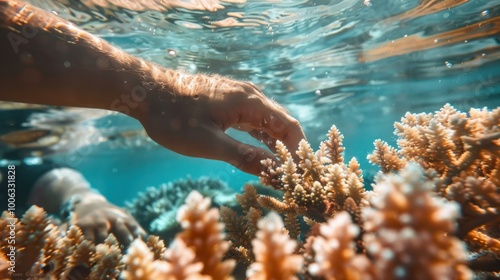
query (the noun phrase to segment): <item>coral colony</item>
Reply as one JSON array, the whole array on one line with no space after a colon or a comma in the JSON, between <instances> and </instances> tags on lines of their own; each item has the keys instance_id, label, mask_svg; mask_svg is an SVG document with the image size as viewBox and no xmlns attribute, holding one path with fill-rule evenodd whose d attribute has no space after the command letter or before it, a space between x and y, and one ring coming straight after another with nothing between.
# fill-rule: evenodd
<instances>
[{"instance_id":1,"label":"coral colony","mask_svg":"<svg viewBox=\"0 0 500 280\"><path fill-rule=\"evenodd\" d=\"M408 114L395 124L398 148L391 147L382 140L375 140L375 150L367 158L381 169L375 180L372 191L365 190L362 172L355 158L346 163L343 157L342 135L334 125L327 134L328 138L315 153L306 141L301 142L297 154L301 161L295 163L286 147L279 141L276 146L278 162L267 160L263 162L266 168L261 177L261 182L277 191L278 195L262 195L254 186L246 185L242 194L235 196L239 206L211 207L211 199L190 188L183 188L184 205L176 202L175 218L181 228L168 247L159 237L151 235L147 240L136 239L127 250L122 248L111 234L103 244L94 244L85 240L80 229L73 225L65 232L59 229L40 207L32 206L19 221L5 212L0 222L3 229L15 223L15 274L9 272L11 247L8 243L9 231L1 230L0 279L19 278L15 275L35 275L39 279L298 279L490 279L500 277L500 109L471 109L467 115L446 104L441 110L431 114Z\"/></svg>"}]
</instances>

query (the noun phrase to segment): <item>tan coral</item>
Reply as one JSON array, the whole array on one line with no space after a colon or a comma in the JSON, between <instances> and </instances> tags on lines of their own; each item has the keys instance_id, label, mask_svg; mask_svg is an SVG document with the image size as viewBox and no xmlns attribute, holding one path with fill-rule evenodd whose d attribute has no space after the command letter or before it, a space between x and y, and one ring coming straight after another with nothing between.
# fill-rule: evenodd
<instances>
[{"instance_id":1,"label":"tan coral","mask_svg":"<svg viewBox=\"0 0 500 280\"><path fill-rule=\"evenodd\" d=\"M264 207L282 213L292 211L310 219L321 222L331 217L337 212L343 209L346 198L352 196L355 202L359 204L363 201L364 193L363 178L357 160L352 159L347 166L344 162L342 140L343 136L334 125L327 134L328 139L320 144L319 150L315 153L305 139L301 141L297 153L300 159L297 166L286 148L279 140L276 145L276 154L280 161L279 163L269 160L262 161L267 170L261 174L261 182L283 192L282 201L272 197L261 196L258 202Z\"/></svg>"},{"instance_id":2,"label":"tan coral","mask_svg":"<svg viewBox=\"0 0 500 280\"><path fill-rule=\"evenodd\" d=\"M196 256L194 251L186 245L182 239L176 238L173 242L172 246L165 253L164 259L166 260L164 270L161 274L165 280L211 280L212 277L205 275L200 275L203 268L203 263L196 261ZM162 264L158 262L158 266Z\"/></svg>"},{"instance_id":3,"label":"tan coral","mask_svg":"<svg viewBox=\"0 0 500 280\"><path fill-rule=\"evenodd\" d=\"M385 142L379 139L374 142L375 148L374 152L367 157L370 162L374 164L379 165L383 173L388 173L391 171L399 171L405 166L407 162L399 157L397 150L395 148L391 147Z\"/></svg>"},{"instance_id":4,"label":"tan coral","mask_svg":"<svg viewBox=\"0 0 500 280\"><path fill-rule=\"evenodd\" d=\"M50 232L54 227L51 223L45 211L40 207L33 205L25 213L16 227L16 249L18 253L16 260L18 264L16 271L23 274L32 273L31 269L41 256L46 243L46 240Z\"/></svg>"},{"instance_id":5,"label":"tan coral","mask_svg":"<svg viewBox=\"0 0 500 280\"><path fill-rule=\"evenodd\" d=\"M380 140L375 141L376 148L373 154L367 156L373 164L379 164L384 172L400 169L405 162L413 161L418 163L425 169L432 169L438 172L445 184L449 184L453 178L464 171L479 176L490 176L486 174L476 173L481 167L481 162L490 162L494 167L500 155L500 107L490 112L486 109L471 109L468 116L447 104L440 110L434 113L424 114L426 113L415 114L407 113L401 121L395 123L395 133L398 137L399 154L384 142ZM498 158L492 160L492 156ZM383 160L388 156L389 160Z\"/></svg>"},{"instance_id":6,"label":"tan coral","mask_svg":"<svg viewBox=\"0 0 500 280\"><path fill-rule=\"evenodd\" d=\"M291 240L284 229L284 224L278 214L272 212L259 222L259 230L257 233L256 238L252 241L254 253L256 260L247 271L248 280L286 279L292 280L297 279L296 275L301 269L303 259L301 255L293 254L297 245L295 241Z\"/></svg>"},{"instance_id":7,"label":"tan coral","mask_svg":"<svg viewBox=\"0 0 500 280\"><path fill-rule=\"evenodd\" d=\"M106 239L104 243L95 245L91 242L84 239L82 232L77 226L71 226L64 236L59 236L59 230L48 220L44 210L34 206L18 221L11 216L5 215L0 220L0 224L8 225L10 218L16 223L16 236L20 236L21 246L17 247L16 255L21 251L23 255L31 256L30 260L26 258L20 259L18 264L23 266L25 270L48 279L69 279L74 277L75 268L81 268L79 277L91 279L116 279L121 271L123 279L166 279L170 280L191 279L231 279L230 273L234 264L231 260L222 260L229 245L223 238L223 225L218 222L219 216L217 208L208 210L211 200L202 197L199 193L195 192L188 197L185 205L179 212L179 221L184 227L184 232L177 236L171 248L162 253L164 248L163 244L151 246L156 250L154 255L143 241L137 240L132 243L126 256L122 257L118 242L111 234ZM150 243L160 239L152 237ZM163 254L162 258L155 260L159 254ZM6 249L3 242L2 255ZM38 237L46 236L46 241ZM122 262L127 265L125 271ZM32 248L36 249L33 253Z\"/></svg>"},{"instance_id":8,"label":"tan coral","mask_svg":"<svg viewBox=\"0 0 500 280\"><path fill-rule=\"evenodd\" d=\"M234 265L234 260L221 260L229 247L228 242L223 239L223 225L219 223L219 211L214 208L210 209L210 199L203 197L200 193L193 191L187 197L185 203L179 210L176 217L184 230L176 236L171 247L165 251L164 256L159 260L155 260L154 255L143 241L139 240L134 241L124 259L128 267L121 275L127 280L158 279L176 280L187 279L203 279L207 280L216 279L231 279L230 274Z\"/></svg>"},{"instance_id":9,"label":"tan coral","mask_svg":"<svg viewBox=\"0 0 500 280\"><path fill-rule=\"evenodd\" d=\"M363 212L366 233L364 237L368 252L374 260L374 267L377 279L391 279L395 278L414 279L470 279L471 274L465 263L465 247L459 240L451 235L455 229L455 221L459 214L458 204L433 197L432 193L433 182L423 180L423 172L417 165L411 164L397 175L389 175L375 185L376 195L371 199L372 208L365 208Z\"/></svg>"},{"instance_id":10,"label":"tan coral","mask_svg":"<svg viewBox=\"0 0 500 280\"><path fill-rule=\"evenodd\" d=\"M443 197L460 203L463 217L459 218L459 225L456 235L461 238L466 238L468 232L484 225L498 227L500 223L500 196L498 191L500 186L500 107L492 110L486 108L478 109L471 108L468 114L459 111L447 104L435 113L423 114L415 114L407 113L401 121L395 123L395 133L398 137L399 152L390 147L384 142L379 140L375 141L376 149L368 158L372 163L380 165L383 172L396 171L409 162L416 162L425 169L429 175L434 172L440 181L436 183L436 191ZM475 240L468 239L473 248ZM482 247L483 251L489 248Z\"/></svg>"},{"instance_id":11,"label":"tan coral","mask_svg":"<svg viewBox=\"0 0 500 280\"><path fill-rule=\"evenodd\" d=\"M5 280L10 279L9 270L8 270L11 265L6 255L5 255L3 251L0 251L0 280Z\"/></svg>"},{"instance_id":12,"label":"tan coral","mask_svg":"<svg viewBox=\"0 0 500 280\"><path fill-rule=\"evenodd\" d=\"M222 260L226 252L229 248L229 243L224 240L223 228L223 224L219 223L219 211L214 208L210 209L210 198L205 198L198 192L192 191L188 196L184 205L179 208L177 215L177 219L184 231L176 237L179 238L185 242L186 246L193 249L197 260L203 263L203 269L201 274L211 276L213 280L224 279L231 279L230 274L235 264L234 260Z\"/></svg>"},{"instance_id":13,"label":"tan coral","mask_svg":"<svg viewBox=\"0 0 500 280\"><path fill-rule=\"evenodd\" d=\"M164 254L166 249L165 244L166 243L157 236L151 235L147 238L147 242L146 242L149 248L150 248L154 255L154 260L158 260L162 258L163 254Z\"/></svg>"},{"instance_id":14,"label":"tan coral","mask_svg":"<svg viewBox=\"0 0 500 280\"><path fill-rule=\"evenodd\" d=\"M326 223L320 226L320 235L308 240L311 244L314 255L313 261L308 267L308 272L314 276L321 276L328 280L344 279L347 280L368 280L374 278L371 274L371 263L365 255L356 254L356 247L355 240L359 233L359 229L356 225L352 223L350 215L345 212L340 212Z\"/></svg>"},{"instance_id":15,"label":"tan coral","mask_svg":"<svg viewBox=\"0 0 500 280\"><path fill-rule=\"evenodd\" d=\"M127 265L127 269L122 272L121 276L126 280L143 280L160 279L161 271L166 269L166 264L157 262L154 262L154 256L145 243L139 239L135 239L131 244L128 249L126 254L123 259L124 263Z\"/></svg>"},{"instance_id":16,"label":"tan coral","mask_svg":"<svg viewBox=\"0 0 500 280\"><path fill-rule=\"evenodd\" d=\"M95 246L95 252L92 256L91 260L92 264L89 279L116 279L121 271L121 262L122 256L120 248L117 244L110 245L105 243L103 244L99 244Z\"/></svg>"}]
</instances>

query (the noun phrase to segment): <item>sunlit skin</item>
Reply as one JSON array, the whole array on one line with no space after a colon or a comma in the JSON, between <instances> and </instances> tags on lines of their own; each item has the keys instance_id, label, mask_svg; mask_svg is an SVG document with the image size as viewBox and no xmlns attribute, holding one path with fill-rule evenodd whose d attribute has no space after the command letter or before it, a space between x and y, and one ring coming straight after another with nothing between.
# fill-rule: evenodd
<instances>
[{"instance_id":1,"label":"sunlit skin","mask_svg":"<svg viewBox=\"0 0 500 280\"><path fill-rule=\"evenodd\" d=\"M299 141L305 137L298 121L289 115L283 107L269 99L254 84L229 79L221 76L193 75L168 69L132 56L55 15L32 6L24 2L0 0L0 100L52 105L97 108L121 112L138 120L152 139L164 147L184 155L225 161L248 173L259 175L261 170L260 160L274 157L272 153L276 140L281 140L292 151L297 149ZM100 207L77 207L77 217L84 217L93 212L92 218L108 223L116 218L115 211L106 211L117 207L107 203ZM229 128L234 128L245 131L267 145L271 151L246 144L233 139L224 132ZM71 191L53 190L42 190L51 193L64 192L68 195L60 195L43 202L48 209L57 209L68 197ZM94 196L89 190L79 190L80 195ZM77 224L89 228L92 224L77 220ZM100 230L95 235L104 236L103 230L113 231L112 227Z\"/></svg>"}]
</instances>

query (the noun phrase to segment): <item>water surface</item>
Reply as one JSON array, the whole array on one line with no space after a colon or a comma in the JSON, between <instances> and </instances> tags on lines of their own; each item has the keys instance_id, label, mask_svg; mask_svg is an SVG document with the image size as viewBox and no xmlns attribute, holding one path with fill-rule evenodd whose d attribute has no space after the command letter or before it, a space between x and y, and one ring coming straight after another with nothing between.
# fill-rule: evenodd
<instances>
[{"instance_id":1,"label":"water surface","mask_svg":"<svg viewBox=\"0 0 500 280\"><path fill-rule=\"evenodd\" d=\"M302 124L310 142L316 148L332 124L337 125L345 137L346 157L356 156L366 171L376 171L364 158L373 150L373 141L379 137L394 144L393 124L407 112L433 112L448 103L463 111L473 107L500 107L500 2L484 0L444 0L302 1L294 0L220 1L213 0L167 1L98 0L53 2L44 0L31 2L73 22L132 54L168 67L195 73L215 73L254 82L271 98L284 105ZM83 114L84 118L76 120L64 128L84 135L81 145L71 144L70 151L57 155L56 159L81 170L98 189L118 203L146 187L189 175L196 177L205 175L221 178L238 190L245 181L257 178L241 173L225 163L182 157L159 147L147 139L136 122L118 114ZM236 135L240 140L253 141L248 136Z\"/></svg>"}]
</instances>

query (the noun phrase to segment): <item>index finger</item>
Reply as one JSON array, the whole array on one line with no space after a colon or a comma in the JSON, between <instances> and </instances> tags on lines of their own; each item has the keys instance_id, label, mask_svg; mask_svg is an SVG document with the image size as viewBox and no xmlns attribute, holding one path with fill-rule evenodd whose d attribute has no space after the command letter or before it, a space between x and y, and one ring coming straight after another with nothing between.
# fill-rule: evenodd
<instances>
[{"instance_id":1,"label":"index finger","mask_svg":"<svg viewBox=\"0 0 500 280\"><path fill-rule=\"evenodd\" d=\"M271 137L284 143L287 148L293 156L294 160L298 161L298 157L296 154L299 142L306 137L298 121L289 114L286 109L279 104L265 97L264 94L259 91L259 97L258 101L252 104L252 114L246 114L242 111L239 119L241 123L247 124L257 130L265 132Z\"/></svg>"}]
</instances>

